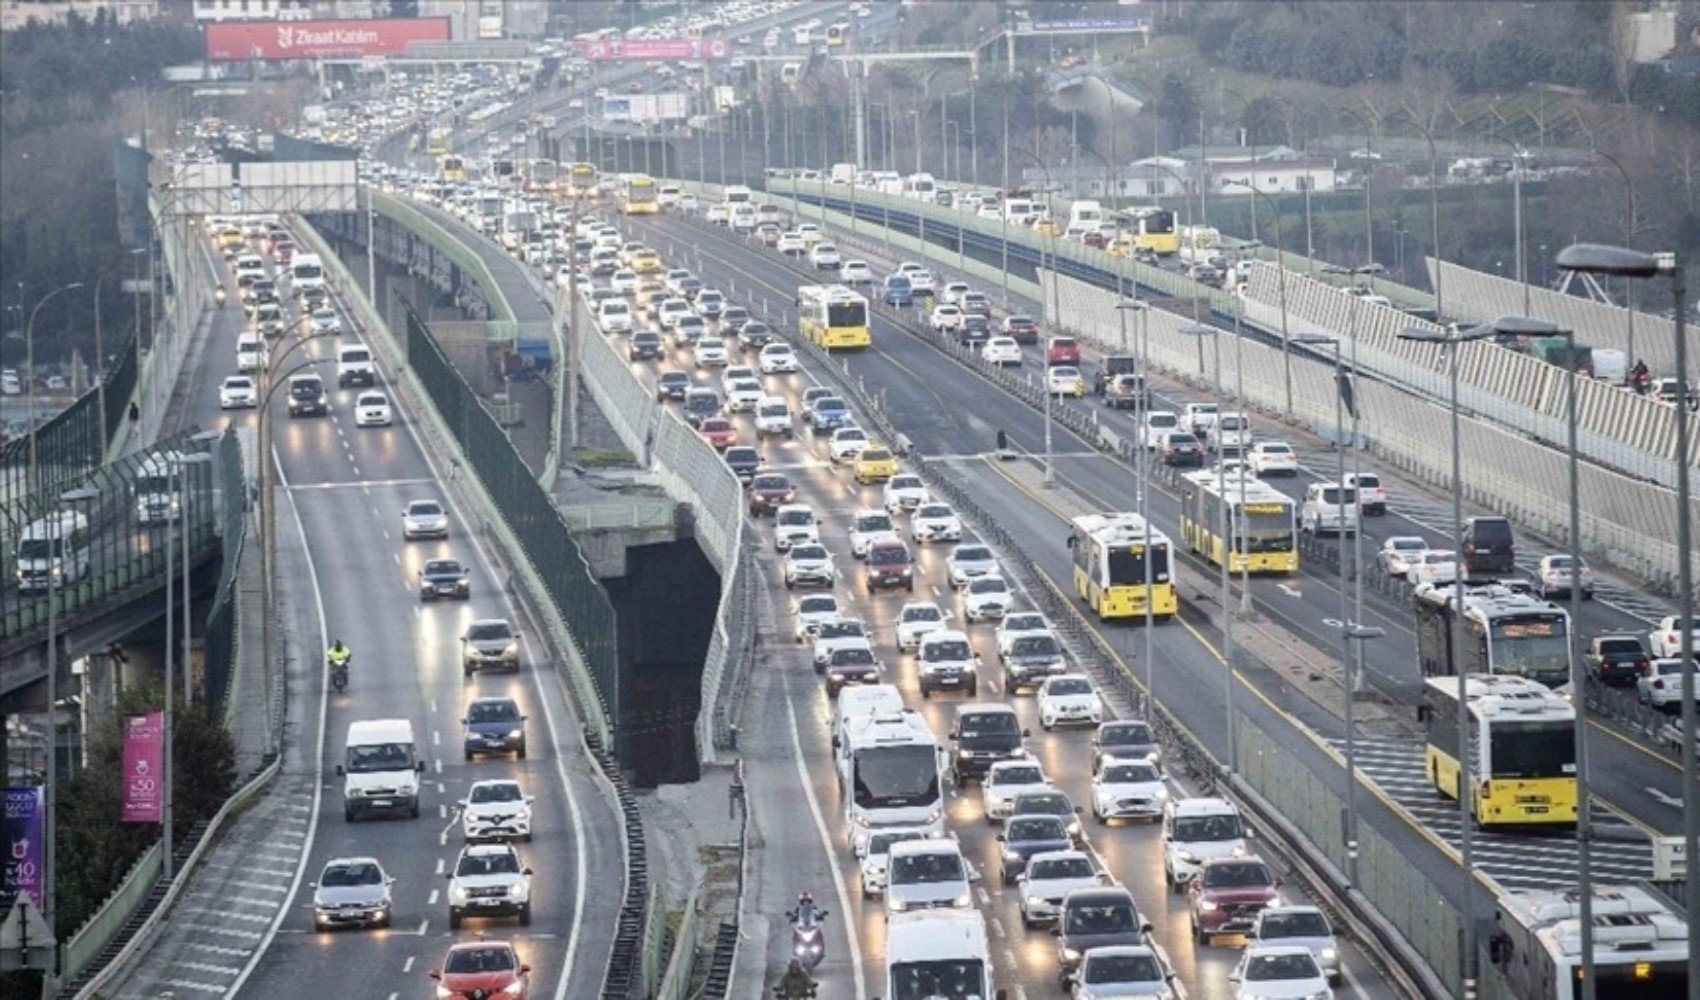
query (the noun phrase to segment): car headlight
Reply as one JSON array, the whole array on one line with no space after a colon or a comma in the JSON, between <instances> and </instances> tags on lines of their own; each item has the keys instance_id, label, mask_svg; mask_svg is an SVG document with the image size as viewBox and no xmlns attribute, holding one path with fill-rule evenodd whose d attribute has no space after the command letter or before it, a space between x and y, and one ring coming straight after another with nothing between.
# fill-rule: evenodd
<instances>
[{"instance_id":1,"label":"car headlight","mask_svg":"<svg viewBox=\"0 0 1700 1000\"><path fill-rule=\"evenodd\" d=\"M1160 786L1155 789L1152 796L1155 801L1163 801L1167 799L1169 794L1166 787Z\"/></svg>"},{"instance_id":2,"label":"car headlight","mask_svg":"<svg viewBox=\"0 0 1700 1000\"><path fill-rule=\"evenodd\" d=\"M450 885L450 898L457 902L464 902L467 898L467 893L465 888L457 882Z\"/></svg>"},{"instance_id":3,"label":"car headlight","mask_svg":"<svg viewBox=\"0 0 1700 1000\"><path fill-rule=\"evenodd\" d=\"M523 729L519 728L511 730L506 734L508 739L518 739L523 737Z\"/></svg>"},{"instance_id":4,"label":"car headlight","mask_svg":"<svg viewBox=\"0 0 1700 1000\"><path fill-rule=\"evenodd\" d=\"M891 909L896 912L903 912L907 911L908 907L907 901L893 898L890 901Z\"/></svg>"},{"instance_id":5,"label":"car headlight","mask_svg":"<svg viewBox=\"0 0 1700 1000\"><path fill-rule=\"evenodd\" d=\"M510 642L504 649L502 655L507 658L513 658L518 656L518 647L517 642Z\"/></svg>"},{"instance_id":6,"label":"car headlight","mask_svg":"<svg viewBox=\"0 0 1700 1000\"><path fill-rule=\"evenodd\" d=\"M1037 909L1045 905L1045 901L1042 897L1036 896L1028 896L1026 899L1026 905L1031 909Z\"/></svg>"},{"instance_id":7,"label":"car headlight","mask_svg":"<svg viewBox=\"0 0 1700 1000\"><path fill-rule=\"evenodd\" d=\"M1062 956L1064 960L1071 963L1080 961L1081 956L1081 952L1077 949L1065 946L1062 950Z\"/></svg>"},{"instance_id":8,"label":"car headlight","mask_svg":"<svg viewBox=\"0 0 1700 1000\"><path fill-rule=\"evenodd\" d=\"M443 985L439 984L435 988L435 997L439 1000L450 1000L457 995L455 991Z\"/></svg>"},{"instance_id":9,"label":"car headlight","mask_svg":"<svg viewBox=\"0 0 1700 1000\"><path fill-rule=\"evenodd\" d=\"M1217 904L1208 900L1201 900L1199 904L1199 909L1203 912L1215 912L1218 908Z\"/></svg>"},{"instance_id":10,"label":"car headlight","mask_svg":"<svg viewBox=\"0 0 1700 1000\"><path fill-rule=\"evenodd\" d=\"M1323 948L1320 953L1320 961L1326 964L1331 964L1337 962L1338 958L1336 949L1332 948Z\"/></svg>"},{"instance_id":11,"label":"car headlight","mask_svg":"<svg viewBox=\"0 0 1700 1000\"><path fill-rule=\"evenodd\" d=\"M942 819L943 814L942 809L936 808L928 812L924 822L929 825Z\"/></svg>"}]
</instances>

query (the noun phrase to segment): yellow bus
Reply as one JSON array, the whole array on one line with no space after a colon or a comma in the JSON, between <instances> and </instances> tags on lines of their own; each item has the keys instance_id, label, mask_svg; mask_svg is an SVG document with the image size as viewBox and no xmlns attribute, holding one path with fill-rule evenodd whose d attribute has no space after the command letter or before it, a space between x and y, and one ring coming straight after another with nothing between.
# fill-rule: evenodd
<instances>
[{"instance_id":1,"label":"yellow bus","mask_svg":"<svg viewBox=\"0 0 1700 1000\"><path fill-rule=\"evenodd\" d=\"M1465 674L1465 701L1460 704L1458 677L1428 677L1419 713L1427 726L1425 769L1429 783L1443 796L1459 798L1461 771L1458 756L1459 725L1467 725L1473 761L1467 783L1471 811L1477 824L1485 828L1564 824L1574 824L1577 819L1577 784L1574 734L1575 706L1564 697L1528 678L1501 674Z\"/></svg>"},{"instance_id":2,"label":"yellow bus","mask_svg":"<svg viewBox=\"0 0 1700 1000\"><path fill-rule=\"evenodd\" d=\"M1069 539L1077 595L1103 620L1144 616L1148 607L1154 617L1168 618L1178 612L1178 601L1170 564L1170 539L1137 513L1101 513L1075 517Z\"/></svg>"},{"instance_id":3,"label":"yellow bus","mask_svg":"<svg viewBox=\"0 0 1700 1000\"><path fill-rule=\"evenodd\" d=\"M1181 529L1189 548L1220 566L1226 558L1230 572L1275 573L1296 574L1299 564L1294 500L1268 484L1248 476L1221 477L1213 470L1204 470L1183 476ZM1223 500L1226 500L1227 536L1234 544L1224 545Z\"/></svg>"},{"instance_id":4,"label":"yellow bus","mask_svg":"<svg viewBox=\"0 0 1700 1000\"><path fill-rule=\"evenodd\" d=\"M627 177L621 183L619 190L619 211L625 215L656 214L659 210L658 187L654 179L646 175L639 174Z\"/></svg>"},{"instance_id":5,"label":"yellow bus","mask_svg":"<svg viewBox=\"0 0 1700 1000\"><path fill-rule=\"evenodd\" d=\"M796 303L798 310L800 333L812 342L826 349L865 349L871 345L868 299L858 293L842 285L811 285L798 288Z\"/></svg>"},{"instance_id":6,"label":"yellow bus","mask_svg":"<svg viewBox=\"0 0 1700 1000\"><path fill-rule=\"evenodd\" d=\"M1153 251L1161 256L1170 256L1178 253L1180 242L1174 211L1162 208L1139 209L1133 220L1135 248Z\"/></svg>"},{"instance_id":7,"label":"yellow bus","mask_svg":"<svg viewBox=\"0 0 1700 1000\"><path fill-rule=\"evenodd\" d=\"M839 22L829 25L826 30L825 41L828 46L834 48L840 48L844 46L849 35L850 27L848 23Z\"/></svg>"},{"instance_id":8,"label":"yellow bus","mask_svg":"<svg viewBox=\"0 0 1700 1000\"><path fill-rule=\"evenodd\" d=\"M433 128L428 133L426 149L426 155L433 157L440 157L450 152L449 137L449 131L444 128Z\"/></svg>"},{"instance_id":9,"label":"yellow bus","mask_svg":"<svg viewBox=\"0 0 1700 1000\"><path fill-rule=\"evenodd\" d=\"M566 193L571 197L580 198L592 198L597 195L599 188L599 179L595 167L589 163L580 162L570 164L568 171L568 180Z\"/></svg>"},{"instance_id":10,"label":"yellow bus","mask_svg":"<svg viewBox=\"0 0 1700 1000\"><path fill-rule=\"evenodd\" d=\"M439 158L439 178L445 182L458 183L463 182L467 179L463 157L456 154L446 154Z\"/></svg>"}]
</instances>

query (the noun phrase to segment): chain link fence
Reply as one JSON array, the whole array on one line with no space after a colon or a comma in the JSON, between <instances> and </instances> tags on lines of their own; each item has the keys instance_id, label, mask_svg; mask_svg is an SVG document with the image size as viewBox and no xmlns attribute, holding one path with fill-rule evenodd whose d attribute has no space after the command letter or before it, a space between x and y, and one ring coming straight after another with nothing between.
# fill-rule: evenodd
<instances>
[{"instance_id":1,"label":"chain link fence","mask_svg":"<svg viewBox=\"0 0 1700 1000\"><path fill-rule=\"evenodd\" d=\"M105 424L101 424L102 386L92 387L34 431L34 470L32 474L31 435L26 434L6 442L0 449L0 502L8 502L36 493L61 492L101 465L116 431L123 425L137 376L135 342L132 336L118 350L119 361L105 379Z\"/></svg>"}]
</instances>

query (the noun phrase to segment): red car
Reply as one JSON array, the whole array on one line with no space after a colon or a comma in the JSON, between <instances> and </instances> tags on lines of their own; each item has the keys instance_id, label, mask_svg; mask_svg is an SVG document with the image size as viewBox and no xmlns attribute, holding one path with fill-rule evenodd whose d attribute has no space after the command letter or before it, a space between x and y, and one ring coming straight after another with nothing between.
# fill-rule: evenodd
<instances>
[{"instance_id":1,"label":"red car","mask_svg":"<svg viewBox=\"0 0 1700 1000\"><path fill-rule=\"evenodd\" d=\"M1261 859L1254 856L1209 859L1204 862L1187 886L1193 932L1199 944L1210 944L1217 935L1249 933L1262 910L1278 903L1281 881Z\"/></svg>"},{"instance_id":2,"label":"red car","mask_svg":"<svg viewBox=\"0 0 1700 1000\"><path fill-rule=\"evenodd\" d=\"M703 420L698 426L699 434L718 451L723 451L738 440L738 431L729 419L721 417L711 417Z\"/></svg>"},{"instance_id":3,"label":"red car","mask_svg":"<svg viewBox=\"0 0 1700 1000\"><path fill-rule=\"evenodd\" d=\"M1038 326L1034 319L1026 315L1016 314L1005 317L1002 324L1003 334L1012 338L1019 344L1027 345L1038 344Z\"/></svg>"},{"instance_id":4,"label":"red car","mask_svg":"<svg viewBox=\"0 0 1700 1000\"><path fill-rule=\"evenodd\" d=\"M790 503L795 499L795 489L786 476L778 473L765 473L754 476L749 493L749 509L752 516L760 517L765 514L772 514L782 505Z\"/></svg>"},{"instance_id":5,"label":"red car","mask_svg":"<svg viewBox=\"0 0 1700 1000\"><path fill-rule=\"evenodd\" d=\"M1046 352L1046 364L1051 366L1060 365L1079 365L1081 361L1081 352L1078 342L1072 337L1055 336L1049 339Z\"/></svg>"},{"instance_id":6,"label":"red car","mask_svg":"<svg viewBox=\"0 0 1700 1000\"><path fill-rule=\"evenodd\" d=\"M512 945L506 942L477 941L450 946L441 969L432 969L427 975L437 983L436 996L441 1000L468 1000L503 997L523 997L527 990L530 966L521 962Z\"/></svg>"},{"instance_id":7,"label":"red car","mask_svg":"<svg viewBox=\"0 0 1700 1000\"><path fill-rule=\"evenodd\" d=\"M873 542L870 546L866 557L867 569L867 587L870 594L882 588L903 588L912 592L914 588L912 570L912 560L907 546L899 539L889 538Z\"/></svg>"}]
</instances>

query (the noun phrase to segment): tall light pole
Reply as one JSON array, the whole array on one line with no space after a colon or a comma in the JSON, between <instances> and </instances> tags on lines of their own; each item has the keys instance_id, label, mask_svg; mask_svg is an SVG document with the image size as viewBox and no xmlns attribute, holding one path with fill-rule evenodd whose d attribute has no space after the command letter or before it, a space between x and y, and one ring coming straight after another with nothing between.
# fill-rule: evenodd
<instances>
[{"instance_id":1,"label":"tall light pole","mask_svg":"<svg viewBox=\"0 0 1700 1000\"><path fill-rule=\"evenodd\" d=\"M1043 485L1048 488L1054 484L1053 460L1054 456L1053 439L1052 393L1048 381L1049 367L1048 363L1042 376L1044 392L1044 460ZM1050 324L1054 335L1061 331L1060 302L1060 274L1057 269L1055 225L1048 230L1045 247L1048 249L1052 274ZM1047 165L1036 154L1022 149L1021 154L1033 162L1042 172L1046 180L1044 195L1047 204L1051 194L1057 190ZM1004 213L1007 222L1008 211L1006 190L1006 203ZM1044 268L1044 249L1041 253L1041 268ZM1044 290L1041 284L1041 295Z\"/></svg>"},{"instance_id":2,"label":"tall light pole","mask_svg":"<svg viewBox=\"0 0 1700 1000\"><path fill-rule=\"evenodd\" d=\"M1224 186L1246 186L1256 199L1261 199L1271 206L1274 216L1274 244L1278 274L1278 288L1281 328L1285 415L1291 418L1293 411L1291 355L1286 287L1286 269L1281 231L1281 218L1279 205L1265 193L1260 191L1254 184L1242 179L1225 179Z\"/></svg>"},{"instance_id":3,"label":"tall light pole","mask_svg":"<svg viewBox=\"0 0 1700 1000\"><path fill-rule=\"evenodd\" d=\"M55 288L42 296L31 310L26 327L26 344L25 377L28 432L29 491L34 494L42 489L38 459L35 398L34 329L36 319L42 307L50 300L60 294L83 287L82 282L74 282Z\"/></svg>"},{"instance_id":4,"label":"tall light pole","mask_svg":"<svg viewBox=\"0 0 1700 1000\"><path fill-rule=\"evenodd\" d=\"M182 605L180 667L185 705L194 703L194 691L191 662L192 619L191 580L191 503L193 492L189 478L189 466L212 463L213 457L205 451L182 455L175 473L181 495L178 514L183 540L183 556L181 569ZM222 436L221 431L208 431L196 435L190 440L205 444Z\"/></svg>"},{"instance_id":5,"label":"tall light pole","mask_svg":"<svg viewBox=\"0 0 1700 1000\"><path fill-rule=\"evenodd\" d=\"M1233 548L1225 485L1218 475L1218 518L1222 552L1219 577L1223 635L1223 657L1226 670L1225 692L1227 723L1227 752L1224 773L1232 774L1237 760L1237 744L1234 725L1234 637L1233 628L1234 612L1230 607L1231 593L1229 565ZM1179 332L1185 335L1211 339L1215 370L1213 399L1215 403L1218 428L1223 414L1223 384L1220 349L1220 335L1224 332L1217 328L1200 324L1182 327Z\"/></svg>"},{"instance_id":6,"label":"tall light pole","mask_svg":"<svg viewBox=\"0 0 1700 1000\"><path fill-rule=\"evenodd\" d=\"M1676 381L1676 551L1678 575L1677 616L1682 627L1678 629L1681 667L1683 792L1683 856L1691 862L1700 852L1700 780L1696 774L1696 741L1694 617L1693 544L1691 514L1688 413L1689 381L1686 318L1688 305L1683 269L1674 252L1648 254L1625 248L1594 244L1576 244L1561 250L1555 261L1560 268L1578 272L1644 278L1663 274L1670 276L1674 305ZM1700 880L1691 871L1686 883L1688 983L1700 983L1700 908Z\"/></svg>"},{"instance_id":7,"label":"tall light pole","mask_svg":"<svg viewBox=\"0 0 1700 1000\"><path fill-rule=\"evenodd\" d=\"M1362 581L1362 533L1361 528L1353 532L1352 558L1354 569L1353 617L1360 621L1363 616ZM1358 431L1359 407L1354 395L1351 408L1352 423L1350 441L1353 459L1353 483L1354 495L1361 518L1362 505L1356 484L1361 475L1361 450ZM1353 379L1357 374L1358 325L1362 309L1359 297L1354 296L1348 312L1348 334L1350 341L1350 363ZM1384 272L1382 266L1371 261L1355 267L1325 266L1323 272L1343 276L1349 280L1361 276L1373 276ZM1363 669L1361 644L1358 648L1357 671L1353 679L1355 685L1361 684ZM1344 542L1342 537L1342 571L1344 563ZM1341 383L1342 391L1348 383ZM1344 476L1340 484L1344 488ZM1341 583L1344 587L1343 571Z\"/></svg>"},{"instance_id":8,"label":"tall light pole","mask_svg":"<svg viewBox=\"0 0 1700 1000\"><path fill-rule=\"evenodd\" d=\"M1138 513L1144 526L1144 583L1146 596L1144 615L1143 646L1146 703L1145 708L1147 721L1154 721L1156 714L1153 643L1154 619L1153 582L1149 512L1150 468L1151 455L1141 436L1138 451L1139 494L1137 499ZM1148 329L1150 304L1143 300L1124 298L1116 304L1121 317L1123 348L1126 349L1126 312L1134 311L1140 312L1141 332L1139 352L1140 383L1135 412L1136 426L1142 428L1149 401L1149 386Z\"/></svg>"},{"instance_id":9,"label":"tall light pole","mask_svg":"<svg viewBox=\"0 0 1700 1000\"><path fill-rule=\"evenodd\" d=\"M1460 826L1462 939L1460 960L1461 996L1475 997L1477 963L1474 920L1474 885L1475 881L1472 788L1465 778L1470 756L1470 729L1467 712L1461 712L1456 751L1460 765L1457 795ZM1439 331L1425 327L1410 327L1399 333L1401 339L1440 344L1445 350L1448 362L1450 399L1452 538L1460 539L1463 531L1459 403L1458 347L1465 342L1485 339L1492 334L1479 328ZM1454 553L1453 610L1449 624L1451 649L1462 648L1463 639L1460 625L1464 606L1464 576L1459 553ZM1468 703L1467 672L1459 671L1457 677L1457 696L1460 706Z\"/></svg>"},{"instance_id":10,"label":"tall light pole","mask_svg":"<svg viewBox=\"0 0 1700 1000\"><path fill-rule=\"evenodd\" d=\"M1593 153L1612 165L1618 172L1625 184L1627 199L1627 217L1625 239L1625 246L1632 246L1637 234L1637 221L1635 191L1633 177L1616 157L1596 149ZM1638 360L1635 350L1635 281L1626 279L1625 300L1627 319L1627 365L1634 366Z\"/></svg>"},{"instance_id":11,"label":"tall light pole","mask_svg":"<svg viewBox=\"0 0 1700 1000\"><path fill-rule=\"evenodd\" d=\"M1494 137L1507 145L1512 150L1512 162L1514 238L1515 264L1514 268L1516 279L1522 286L1523 296L1523 312L1526 316L1531 310L1531 291L1529 281L1526 241L1524 229L1522 184L1524 166L1530 153L1511 138L1496 133Z\"/></svg>"}]
</instances>

